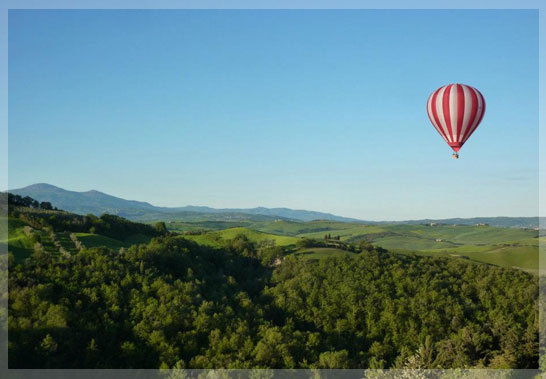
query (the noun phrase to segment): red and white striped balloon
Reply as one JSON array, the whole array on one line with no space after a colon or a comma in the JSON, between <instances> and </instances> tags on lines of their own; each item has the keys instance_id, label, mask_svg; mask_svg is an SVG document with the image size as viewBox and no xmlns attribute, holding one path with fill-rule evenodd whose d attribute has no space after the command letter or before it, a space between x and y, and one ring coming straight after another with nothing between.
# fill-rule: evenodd
<instances>
[{"instance_id":1,"label":"red and white striped balloon","mask_svg":"<svg viewBox=\"0 0 546 379\"><path fill-rule=\"evenodd\" d=\"M485 113L485 101L481 93L476 89L470 86L462 84L450 84L442 87L433 92L430 96L427 103L427 112L431 122L435 128L452 149L457 153L460 149L476 129L480 123Z\"/></svg>"}]
</instances>

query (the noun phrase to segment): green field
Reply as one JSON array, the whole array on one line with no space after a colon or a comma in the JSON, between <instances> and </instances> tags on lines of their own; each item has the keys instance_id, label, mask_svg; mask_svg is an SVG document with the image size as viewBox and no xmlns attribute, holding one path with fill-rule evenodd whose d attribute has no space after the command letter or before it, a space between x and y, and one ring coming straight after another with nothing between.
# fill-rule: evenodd
<instances>
[{"instance_id":1,"label":"green field","mask_svg":"<svg viewBox=\"0 0 546 379\"><path fill-rule=\"evenodd\" d=\"M12 252L17 259L23 259L30 256L32 254L34 247L34 243L30 239L24 232L24 227L28 225L21 220L9 217L8 221L8 225L7 242L4 236L2 242L8 244L8 251Z\"/></svg>"},{"instance_id":2,"label":"green field","mask_svg":"<svg viewBox=\"0 0 546 379\"><path fill-rule=\"evenodd\" d=\"M466 245L458 248L450 249L422 250L418 254L434 256L460 256L467 257L474 261L498 265L501 266L518 268L533 273L537 274L539 265L538 246L510 246L488 245L478 246L470 245Z\"/></svg>"},{"instance_id":3,"label":"green field","mask_svg":"<svg viewBox=\"0 0 546 379\"><path fill-rule=\"evenodd\" d=\"M359 234L367 234L381 232L383 231L382 227L374 225L370 225L329 221L292 222L282 221L262 223L256 223L250 226L251 228L265 232L290 235L302 237L317 238L323 238L325 234L339 235L343 237L353 236Z\"/></svg>"},{"instance_id":4,"label":"green field","mask_svg":"<svg viewBox=\"0 0 546 379\"><path fill-rule=\"evenodd\" d=\"M184 238L192 240L200 244L215 247L221 246L224 241L232 239L241 233L246 236L251 240L255 242L260 242L266 240L274 240L277 246L287 246L295 244L299 238L294 237L278 235L258 231L243 227L232 228L198 235L184 235Z\"/></svg>"}]
</instances>

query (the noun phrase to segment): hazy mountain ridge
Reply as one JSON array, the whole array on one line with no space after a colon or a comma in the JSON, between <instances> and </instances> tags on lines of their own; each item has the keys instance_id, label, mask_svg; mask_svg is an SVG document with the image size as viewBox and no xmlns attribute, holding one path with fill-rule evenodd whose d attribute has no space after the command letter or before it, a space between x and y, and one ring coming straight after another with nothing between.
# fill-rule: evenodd
<instances>
[{"instance_id":1,"label":"hazy mountain ridge","mask_svg":"<svg viewBox=\"0 0 546 379\"><path fill-rule=\"evenodd\" d=\"M145 202L123 199L94 190L81 192L67 190L45 183L40 183L17 189L9 190L9 192L23 196L29 196L39 201L48 201L58 208L80 214L94 214L99 215L105 213L116 214L134 220L179 219L190 220L249 220L260 221L280 219L286 220L307 221L322 219L333 221L359 221L359 220L338 216L327 213L303 210L296 210L285 208L267 208L261 207L246 209L235 208L219 209L203 206L165 207L158 207Z\"/></svg>"},{"instance_id":2,"label":"hazy mountain ridge","mask_svg":"<svg viewBox=\"0 0 546 379\"><path fill-rule=\"evenodd\" d=\"M396 224L435 223L472 225L479 224L487 224L492 226L526 228L539 228L539 219L542 225L546 225L546 218L532 217L481 217L469 218L429 219L398 221L367 221L335 215L328 213L305 210L296 210L288 208L270 208L260 207L244 209L240 208L232 208L218 209L205 206L159 207L146 202L124 199L93 190L81 192L67 190L45 183L38 183L23 188L10 190L9 192L25 196L29 196L40 201L48 201L58 208L80 214L92 214L99 215L104 213L115 214L133 220L145 221L160 220L173 220L196 221L212 220L221 221L250 220L254 221L283 220L303 221L324 220L346 222L355 222L371 224Z\"/></svg>"}]
</instances>

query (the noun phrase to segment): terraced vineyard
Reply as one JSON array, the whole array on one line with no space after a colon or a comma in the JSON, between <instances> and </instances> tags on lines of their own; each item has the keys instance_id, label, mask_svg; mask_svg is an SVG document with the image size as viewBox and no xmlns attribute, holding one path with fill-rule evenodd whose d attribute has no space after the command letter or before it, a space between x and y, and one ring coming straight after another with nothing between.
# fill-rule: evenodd
<instances>
[{"instance_id":1,"label":"terraced vineyard","mask_svg":"<svg viewBox=\"0 0 546 379\"><path fill-rule=\"evenodd\" d=\"M8 246L8 250L14 254L14 258L18 261L28 258L37 249L41 249L45 252L52 255L65 254L76 254L79 250L78 246L90 248L101 246L116 249L123 247L128 247L135 244L148 242L151 238L137 233L124 240L119 240L98 234L88 233L53 232L48 228L40 229L34 228L20 219L10 217L7 223L2 221L3 225L7 224L8 228L7 239L1 240L0 243ZM3 237L7 234L2 233Z\"/></svg>"},{"instance_id":2,"label":"terraced vineyard","mask_svg":"<svg viewBox=\"0 0 546 379\"><path fill-rule=\"evenodd\" d=\"M72 233L66 232L57 232L59 233L55 233L56 237L57 240L62 247L71 254L74 254L78 252L78 249L74 240L71 239L70 234Z\"/></svg>"}]
</instances>

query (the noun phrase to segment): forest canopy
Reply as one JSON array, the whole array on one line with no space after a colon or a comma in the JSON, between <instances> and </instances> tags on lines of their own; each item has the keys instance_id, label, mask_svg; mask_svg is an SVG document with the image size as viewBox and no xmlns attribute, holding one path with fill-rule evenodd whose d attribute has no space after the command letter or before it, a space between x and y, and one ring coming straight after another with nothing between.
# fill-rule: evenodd
<instances>
[{"instance_id":1,"label":"forest canopy","mask_svg":"<svg viewBox=\"0 0 546 379\"><path fill-rule=\"evenodd\" d=\"M11 368L288 368L449 368L453 367L534 368L538 367L538 279L524 272L457 260L393 254L370 249L351 257L328 258L317 261L286 257L278 267L263 264L258 255L257 246L243 239L228 242L225 248L215 249L202 246L178 236L153 238L150 243L116 251L104 248L84 249L73 257L55 256L38 252L24 262L10 267L9 320L9 363Z\"/></svg>"}]
</instances>

